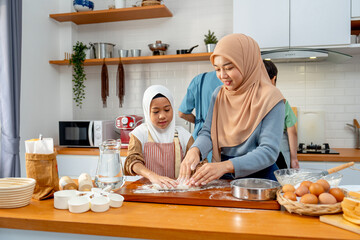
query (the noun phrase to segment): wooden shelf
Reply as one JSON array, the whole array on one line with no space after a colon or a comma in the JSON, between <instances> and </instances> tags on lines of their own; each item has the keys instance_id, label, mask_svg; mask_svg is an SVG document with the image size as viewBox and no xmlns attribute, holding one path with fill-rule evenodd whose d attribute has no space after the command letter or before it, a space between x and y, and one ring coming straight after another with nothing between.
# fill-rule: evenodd
<instances>
[{"instance_id":1,"label":"wooden shelf","mask_svg":"<svg viewBox=\"0 0 360 240\"><path fill-rule=\"evenodd\" d=\"M131 57L121 58L123 64L136 64L157 63L176 62L199 61L208 61L212 53L195 53L193 54L185 54L169 55L153 56ZM86 59L84 63L85 66L102 65L104 60L102 59ZM119 58L105 58L105 63L108 65L117 65L119 62ZM58 65L69 65L69 60L50 60L48 63Z\"/></svg>"},{"instance_id":2,"label":"wooden shelf","mask_svg":"<svg viewBox=\"0 0 360 240\"><path fill-rule=\"evenodd\" d=\"M79 25L84 24L88 24L109 22L122 21L133 20L146 19L167 17L171 17L173 16L169 9L164 5L157 5L155 6L134 7L128 8L114 9L91 11L81 12L77 12L54 14L50 14L49 17L54 19L60 22L66 22L70 21L75 23Z\"/></svg>"},{"instance_id":3,"label":"wooden shelf","mask_svg":"<svg viewBox=\"0 0 360 240\"><path fill-rule=\"evenodd\" d=\"M360 20L352 20L351 23L351 34L356 35L360 34Z\"/></svg>"}]
</instances>

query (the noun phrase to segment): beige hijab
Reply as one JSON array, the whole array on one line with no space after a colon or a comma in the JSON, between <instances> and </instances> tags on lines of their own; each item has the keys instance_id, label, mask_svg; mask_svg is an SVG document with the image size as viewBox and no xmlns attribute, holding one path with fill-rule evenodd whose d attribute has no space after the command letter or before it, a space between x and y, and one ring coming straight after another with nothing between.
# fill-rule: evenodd
<instances>
[{"instance_id":1,"label":"beige hijab","mask_svg":"<svg viewBox=\"0 0 360 240\"><path fill-rule=\"evenodd\" d=\"M224 85L220 90L215 101L213 112L211 131L211 136L213 144L213 161L217 162L221 161L221 147L231 147L239 145L247 140L262 120L278 102L284 98L280 91L272 85L262 60L260 50L257 42L250 37L242 34L230 34L221 39L218 43L210 59L213 65L215 56L222 56L232 62L243 75L243 81L238 89L229 92Z\"/></svg>"}]
</instances>

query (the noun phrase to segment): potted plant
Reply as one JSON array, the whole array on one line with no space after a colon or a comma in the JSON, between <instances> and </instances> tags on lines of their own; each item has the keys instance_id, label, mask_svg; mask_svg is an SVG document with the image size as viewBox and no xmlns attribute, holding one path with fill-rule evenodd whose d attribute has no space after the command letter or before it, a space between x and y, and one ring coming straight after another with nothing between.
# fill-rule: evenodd
<instances>
[{"instance_id":1,"label":"potted plant","mask_svg":"<svg viewBox=\"0 0 360 240\"><path fill-rule=\"evenodd\" d=\"M86 79L86 75L84 69L84 63L86 56L85 50L89 48L86 45L81 42L77 41L77 42L73 47L73 52L69 61L69 64L73 66L73 90L73 95L74 95L73 99L78 107L82 108L82 102L84 98L85 100L85 87L84 82Z\"/></svg>"},{"instance_id":2,"label":"potted plant","mask_svg":"<svg viewBox=\"0 0 360 240\"><path fill-rule=\"evenodd\" d=\"M209 33L203 36L205 36L204 41L206 46L207 52L213 52L216 45L218 41L216 36L215 35L213 31L212 33L209 29L208 32Z\"/></svg>"}]
</instances>

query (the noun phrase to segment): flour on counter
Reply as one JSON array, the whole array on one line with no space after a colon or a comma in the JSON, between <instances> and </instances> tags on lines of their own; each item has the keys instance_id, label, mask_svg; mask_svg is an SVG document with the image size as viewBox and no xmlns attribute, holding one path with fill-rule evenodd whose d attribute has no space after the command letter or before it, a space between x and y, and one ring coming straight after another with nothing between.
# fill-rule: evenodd
<instances>
[{"instance_id":1,"label":"flour on counter","mask_svg":"<svg viewBox=\"0 0 360 240\"><path fill-rule=\"evenodd\" d=\"M229 183L227 181L221 180L215 180L205 185L200 187L196 187L196 186L191 187L188 185L184 184L180 184L176 187L178 188L173 188L161 187L160 185L156 184L149 184L141 186L133 192L136 193L142 193L140 194L147 193L154 193L175 192L182 192L195 191L199 191L208 189L221 188L229 187Z\"/></svg>"}]
</instances>

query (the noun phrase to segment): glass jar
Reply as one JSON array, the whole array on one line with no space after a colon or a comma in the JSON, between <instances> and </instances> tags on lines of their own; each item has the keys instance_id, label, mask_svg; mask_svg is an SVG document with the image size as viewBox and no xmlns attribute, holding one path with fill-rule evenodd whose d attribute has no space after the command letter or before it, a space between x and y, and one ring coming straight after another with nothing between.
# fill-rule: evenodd
<instances>
[{"instance_id":1,"label":"glass jar","mask_svg":"<svg viewBox=\"0 0 360 240\"><path fill-rule=\"evenodd\" d=\"M97 167L95 178L95 185L100 188L104 188L110 186L111 186L111 189L118 189L123 185L125 181L125 177L123 172L123 168L120 155L121 145L121 139L115 140L111 139L105 141L99 146L100 152L100 156Z\"/></svg>"}]
</instances>

